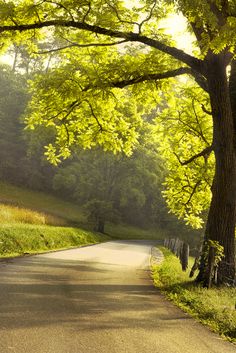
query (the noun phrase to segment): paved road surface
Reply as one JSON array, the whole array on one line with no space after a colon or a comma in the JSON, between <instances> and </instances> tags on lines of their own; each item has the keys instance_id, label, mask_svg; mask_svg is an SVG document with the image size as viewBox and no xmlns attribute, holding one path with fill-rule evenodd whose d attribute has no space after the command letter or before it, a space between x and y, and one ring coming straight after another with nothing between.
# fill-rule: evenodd
<instances>
[{"instance_id":1,"label":"paved road surface","mask_svg":"<svg viewBox=\"0 0 236 353\"><path fill-rule=\"evenodd\" d=\"M227 342L222 341L219 337L191 319L162 297L152 285L148 268L151 244L147 242L136 242L115 241L74 250L53 253L19 259L6 263L0 263L0 353L7 353L236 353L236 347Z\"/></svg>"}]
</instances>

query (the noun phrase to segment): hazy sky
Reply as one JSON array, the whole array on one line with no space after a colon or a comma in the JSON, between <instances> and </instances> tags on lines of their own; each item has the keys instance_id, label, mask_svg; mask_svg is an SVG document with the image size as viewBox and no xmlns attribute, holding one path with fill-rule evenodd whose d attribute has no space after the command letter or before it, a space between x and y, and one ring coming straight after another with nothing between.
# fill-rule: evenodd
<instances>
[{"instance_id":1,"label":"hazy sky","mask_svg":"<svg viewBox=\"0 0 236 353\"><path fill-rule=\"evenodd\" d=\"M176 46L180 49L181 49L190 54L192 53L193 48L194 36L190 34L187 30L187 24L185 19L183 15L178 14L174 14L170 16L169 15L168 19L163 20L163 27L166 28L166 33L172 35L176 42Z\"/></svg>"}]
</instances>

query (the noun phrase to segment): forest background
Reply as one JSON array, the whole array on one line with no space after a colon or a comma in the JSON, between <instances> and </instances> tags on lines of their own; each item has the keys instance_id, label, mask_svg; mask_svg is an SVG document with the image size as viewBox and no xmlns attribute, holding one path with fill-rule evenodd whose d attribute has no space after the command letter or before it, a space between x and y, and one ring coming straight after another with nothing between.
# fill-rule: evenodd
<instances>
[{"instance_id":1,"label":"forest background","mask_svg":"<svg viewBox=\"0 0 236 353\"><path fill-rule=\"evenodd\" d=\"M2 64L0 68L1 85L0 90L0 131L0 177L2 181L33 190L49 193L79 205L87 220L82 226L102 232L106 232L106 223L127 224L145 229L156 229L166 237L178 237L189 242L195 250L200 242L200 231L194 231L174 216L170 214L162 194L164 189L163 185L167 172L163 159L157 149L156 141L145 137L148 131L154 127L152 114L146 118L146 125L142 132L143 143L138 146L130 158L123 153L115 154L111 152L104 152L100 147L93 150L84 150L78 147L75 148L70 158L56 166L50 163L45 156L45 146L53 140L54 136L53 129L47 129L40 127L32 131L27 129L24 120L24 113L30 98L27 81L42 69L37 66L37 60L31 59L21 46L11 53L11 58L15 58L11 64ZM81 226L79 219L77 224Z\"/></svg>"}]
</instances>

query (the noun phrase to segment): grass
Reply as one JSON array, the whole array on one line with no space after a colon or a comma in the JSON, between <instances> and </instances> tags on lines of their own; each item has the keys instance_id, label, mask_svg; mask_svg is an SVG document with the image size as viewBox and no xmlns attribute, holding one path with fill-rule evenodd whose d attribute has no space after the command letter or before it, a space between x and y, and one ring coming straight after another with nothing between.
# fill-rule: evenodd
<instances>
[{"instance_id":1,"label":"grass","mask_svg":"<svg viewBox=\"0 0 236 353\"><path fill-rule=\"evenodd\" d=\"M189 271L185 272L182 271L179 261L170 251L164 248L161 248L164 254L165 258L162 264L158 265L153 265L152 272L155 285L161 289L165 295L182 309L190 314L201 322L209 326L211 329L232 342L236 343L236 288L228 288L224 287L220 288L212 288L208 290L197 285L189 277Z\"/></svg>"},{"instance_id":2,"label":"grass","mask_svg":"<svg viewBox=\"0 0 236 353\"><path fill-rule=\"evenodd\" d=\"M92 229L92 225L87 222L86 217L79 206L50 195L40 192L30 191L32 190L14 186L4 182L0 182L0 223L13 223L17 222L26 223L57 225L61 226L66 225L77 226L88 229ZM105 229L106 233L117 239L163 239L169 235L157 229L151 230L142 229L128 225L106 224ZM10 211L5 212L5 217L3 214L4 212L2 208L3 204L7 205L12 207L11 213L13 213L13 207L15 207L14 211L15 215L10 216ZM19 217L15 214L19 212ZM30 210L30 214L26 212Z\"/></svg>"},{"instance_id":3,"label":"grass","mask_svg":"<svg viewBox=\"0 0 236 353\"><path fill-rule=\"evenodd\" d=\"M72 203L64 201L53 196L14 186L4 182L0 182L0 257L18 256L27 253L36 253L49 250L54 250L100 242L110 239L109 236L104 236L90 231L92 225L87 222L85 217L80 208ZM163 239L167 236L158 230L145 230L125 225L121 225L107 224L105 230L112 238L119 239Z\"/></svg>"},{"instance_id":4,"label":"grass","mask_svg":"<svg viewBox=\"0 0 236 353\"><path fill-rule=\"evenodd\" d=\"M17 206L20 208L24 208L28 209L42 213L56 217L58 219L64 219L64 222L77 224L82 225L86 223L85 217L80 207L70 202L68 202L56 197L40 192L31 191L31 190L19 187L14 186L10 184L4 182L0 182L0 203L4 204L8 204L13 206Z\"/></svg>"},{"instance_id":5,"label":"grass","mask_svg":"<svg viewBox=\"0 0 236 353\"><path fill-rule=\"evenodd\" d=\"M44 252L44 251L62 249L74 247L78 247L86 245L98 243L110 239L107 236L83 230L79 228L65 227L58 227L43 225L21 224L17 224L11 225L0 225L0 257L10 257L22 255L28 253L30 254Z\"/></svg>"},{"instance_id":6,"label":"grass","mask_svg":"<svg viewBox=\"0 0 236 353\"><path fill-rule=\"evenodd\" d=\"M77 227L75 228L69 225L85 224L85 219L79 207L73 204L52 196L39 192L34 192L27 189L20 188L6 183L0 182L0 257L10 257L22 255L26 253L32 254L52 250L56 250L98 243L110 239L108 236L103 235L85 230Z\"/></svg>"},{"instance_id":7,"label":"grass","mask_svg":"<svg viewBox=\"0 0 236 353\"><path fill-rule=\"evenodd\" d=\"M107 234L117 239L122 239L126 240L133 239L137 239L144 240L142 239L155 240L164 240L167 236L167 235L164 231L157 229L143 229L136 227L127 225L115 224L107 224L105 228Z\"/></svg>"},{"instance_id":8,"label":"grass","mask_svg":"<svg viewBox=\"0 0 236 353\"><path fill-rule=\"evenodd\" d=\"M1 204L0 205L0 224L10 224L21 223L41 225L46 225L63 226L67 225L67 221L62 218L41 212L33 211L33 210L20 207Z\"/></svg>"}]
</instances>

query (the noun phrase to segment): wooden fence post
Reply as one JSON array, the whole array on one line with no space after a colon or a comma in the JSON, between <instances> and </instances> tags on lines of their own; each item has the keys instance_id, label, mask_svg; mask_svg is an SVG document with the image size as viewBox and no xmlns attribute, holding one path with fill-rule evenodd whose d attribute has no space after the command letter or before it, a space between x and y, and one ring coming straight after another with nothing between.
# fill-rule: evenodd
<instances>
[{"instance_id":1,"label":"wooden fence post","mask_svg":"<svg viewBox=\"0 0 236 353\"><path fill-rule=\"evenodd\" d=\"M165 239L164 242L164 246L167 248L179 258L182 266L182 270L185 271L186 271L188 267L189 251L189 245L186 243L177 238L175 239Z\"/></svg>"},{"instance_id":2,"label":"wooden fence post","mask_svg":"<svg viewBox=\"0 0 236 353\"><path fill-rule=\"evenodd\" d=\"M188 244L184 242L182 248L181 256L180 261L182 266L182 270L185 271L186 271L188 267L189 251L189 246Z\"/></svg>"}]
</instances>

